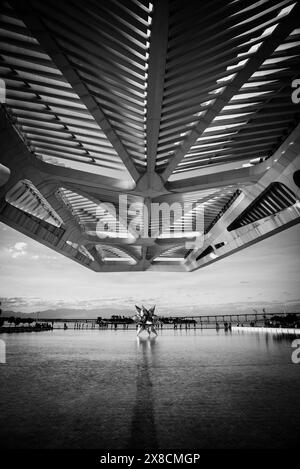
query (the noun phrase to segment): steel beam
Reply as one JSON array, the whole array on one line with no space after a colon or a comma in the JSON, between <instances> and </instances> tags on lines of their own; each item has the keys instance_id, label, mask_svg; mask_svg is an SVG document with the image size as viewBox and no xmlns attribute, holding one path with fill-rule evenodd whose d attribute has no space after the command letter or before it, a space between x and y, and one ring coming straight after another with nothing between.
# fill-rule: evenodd
<instances>
[{"instance_id":1,"label":"steel beam","mask_svg":"<svg viewBox=\"0 0 300 469\"><path fill-rule=\"evenodd\" d=\"M149 66L148 71L147 106L147 128L146 132L147 138L147 170L150 178L155 169L156 158L157 150L163 97L168 38L169 8L169 0L155 0L152 21L152 30L150 44Z\"/></svg>"},{"instance_id":2,"label":"steel beam","mask_svg":"<svg viewBox=\"0 0 300 469\"><path fill-rule=\"evenodd\" d=\"M215 101L211 108L206 111L204 117L200 119L196 125L171 159L168 164L162 175L163 180L167 181L170 176L184 157L188 152L192 146L203 133L206 128L211 124L214 119L229 102L233 96L237 94L242 86L253 74L274 51L277 47L283 43L286 38L299 24L300 9L300 5L298 2L291 12L279 22L273 34L267 37L258 49L256 53L251 56L246 64L241 71L237 73L230 83Z\"/></svg>"},{"instance_id":3,"label":"steel beam","mask_svg":"<svg viewBox=\"0 0 300 469\"><path fill-rule=\"evenodd\" d=\"M47 30L37 12L33 9L28 1L20 2L13 0L12 4L20 17L28 28L40 43L44 50L50 57L66 79L70 84L75 93L77 94L117 152L127 170L132 178L135 182L139 179L140 175L135 166L132 160L119 137L95 99L90 93L87 87L80 77L77 71L73 68L66 55L60 49L56 41Z\"/></svg>"}]
</instances>

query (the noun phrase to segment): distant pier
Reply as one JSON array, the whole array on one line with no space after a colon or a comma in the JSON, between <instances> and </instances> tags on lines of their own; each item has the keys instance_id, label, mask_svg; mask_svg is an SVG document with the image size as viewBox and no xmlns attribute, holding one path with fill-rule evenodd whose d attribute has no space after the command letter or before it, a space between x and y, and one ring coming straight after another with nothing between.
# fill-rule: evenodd
<instances>
[{"instance_id":1,"label":"distant pier","mask_svg":"<svg viewBox=\"0 0 300 469\"><path fill-rule=\"evenodd\" d=\"M273 313L242 313L240 314L197 315L191 316L158 316L157 329L161 330L165 329L184 330L209 329L217 329L233 330L244 329L259 330L280 329L284 328L300 330L300 313L289 313L282 315L276 315ZM15 326L7 323L8 318L3 318L7 322L0 329L0 333L42 331L55 329L92 330L136 330L136 323L132 318L124 316L113 316L110 318L89 318L85 319L73 318L37 318L33 324L26 325L25 319L21 319L23 323Z\"/></svg>"},{"instance_id":2,"label":"distant pier","mask_svg":"<svg viewBox=\"0 0 300 469\"><path fill-rule=\"evenodd\" d=\"M277 314L271 313L256 313L251 313L207 315L179 316L158 316L158 329L213 329L230 325L233 326L265 327ZM83 319L74 318L62 319L57 319L49 318L39 320L52 324L54 328L61 328L65 325L69 328L73 328L81 330L84 329L135 329L137 324L129 317L122 318L102 318L97 324L97 319L93 318ZM289 313L277 315L288 317L294 314L300 322L300 313Z\"/></svg>"}]
</instances>

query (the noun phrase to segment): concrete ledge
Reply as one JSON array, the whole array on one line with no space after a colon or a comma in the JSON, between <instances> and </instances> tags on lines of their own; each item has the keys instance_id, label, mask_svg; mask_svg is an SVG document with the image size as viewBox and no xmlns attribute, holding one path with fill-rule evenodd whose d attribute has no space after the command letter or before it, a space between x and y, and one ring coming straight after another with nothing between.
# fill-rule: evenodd
<instances>
[{"instance_id":1,"label":"concrete ledge","mask_svg":"<svg viewBox=\"0 0 300 469\"><path fill-rule=\"evenodd\" d=\"M292 328L279 328L273 327L275 328L267 327L253 327L243 326L245 327L239 326L232 326L232 331L236 331L255 332L268 332L279 334L293 334L300 335L300 329Z\"/></svg>"},{"instance_id":2,"label":"concrete ledge","mask_svg":"<svg viewBox=\"0 0 300 469\"><path fill-rule=\"evenodd\" d=\"M0 187L5 185L8 180L10 176L10 171L7 167L0 164Z\"/></svg>"}]
</instances>

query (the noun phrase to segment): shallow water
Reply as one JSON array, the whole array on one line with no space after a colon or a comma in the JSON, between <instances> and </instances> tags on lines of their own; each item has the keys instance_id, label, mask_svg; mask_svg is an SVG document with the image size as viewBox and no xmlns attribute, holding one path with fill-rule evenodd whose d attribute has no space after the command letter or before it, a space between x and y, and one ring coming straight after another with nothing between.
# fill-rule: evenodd
<instances>
[{"instance_id":1,"label":"shallow water","mask_svg":"<svg viewBox=\"0 0 300 469\"><path fill-rule=\"evenodd\" d=\"M158 338L148 339L146 334L137 340L134 331L88 330L57 330L48 332L2 335L1 339L6 341L8 363L0 365L0 446L8 448L159 448L163 449L242 448L277 448L298 446L300 431L300 366L291 362L291 343L293 338L262 333L232 332L201 330L180 331L166 330L160 332Z\"/></svg>"}]
</instances>

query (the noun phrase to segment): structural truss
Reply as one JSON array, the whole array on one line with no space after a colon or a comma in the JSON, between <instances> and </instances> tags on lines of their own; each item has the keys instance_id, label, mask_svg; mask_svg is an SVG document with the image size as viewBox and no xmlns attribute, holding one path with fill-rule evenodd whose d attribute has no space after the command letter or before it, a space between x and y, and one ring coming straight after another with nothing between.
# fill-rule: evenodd
<instances>
[{"instance_id":1,"label":"structural truss","mask_svg":"<svg viewBox=\"0 0 300 469\"><path fill-rule=\"evenodd\" d=\"M294 88L300 85L300 6L298 1L282 0L211 0L207 1L157 0L150 2L144 0L26 1L11 0L3 3L0 14L0 84L1 88L0 145L0 221L94 271L161 270L194 271L289 227L300 221L300 123L300 104L293 97ZM172 208L176 203L183 207L182 213L176 214ZM153 207L170 207L156 216Z\"/></svg>"}]
</instances>

